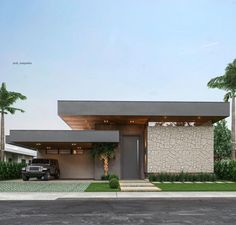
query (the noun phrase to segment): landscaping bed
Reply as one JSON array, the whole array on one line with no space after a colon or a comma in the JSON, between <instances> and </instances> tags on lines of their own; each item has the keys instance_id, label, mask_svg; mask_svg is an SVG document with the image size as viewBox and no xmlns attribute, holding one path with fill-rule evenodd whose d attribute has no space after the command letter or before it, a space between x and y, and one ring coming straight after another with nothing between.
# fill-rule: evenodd
<instances>
[{"instance_id":1,"label":"landscaping bed","mask_svg":"<svg viewBox=\"0 0 236 225\"><path fill-rule=\"evenodd\" d=\"M163 191L236 191L236 183L154 183L155 185Z\"/></svg>"}]
</instances>

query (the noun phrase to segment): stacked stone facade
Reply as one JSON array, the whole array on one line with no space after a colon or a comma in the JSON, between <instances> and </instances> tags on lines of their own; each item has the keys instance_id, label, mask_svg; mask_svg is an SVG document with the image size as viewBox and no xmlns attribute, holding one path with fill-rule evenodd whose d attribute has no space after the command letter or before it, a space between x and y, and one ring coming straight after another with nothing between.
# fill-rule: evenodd
<instances>
[{"instance_id":1,"label":"stacked stone facade","mask_svg":"<svg viewBox=\"0 0 236 225\"><path fill-rule=\"evenodd\" d=\"M153 127L148 127L147 136L147 173L157 173L164 172L177 173L182 171L187 172L193 173L202 172L207 172L211 173L214 169L213 166L214 162L213 159L214 155L213 146L213 126L184 127L174 127L170 126L166 127L162 126L157 126Z\"/></svg>"}]
</instances>

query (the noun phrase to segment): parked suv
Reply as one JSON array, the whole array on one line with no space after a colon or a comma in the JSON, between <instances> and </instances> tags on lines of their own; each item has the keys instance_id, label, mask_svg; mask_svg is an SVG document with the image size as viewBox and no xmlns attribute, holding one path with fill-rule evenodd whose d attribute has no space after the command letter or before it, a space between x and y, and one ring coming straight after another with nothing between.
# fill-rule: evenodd
<instances>
[{"instance_id":1,"label":"parked suv","mask_svg":"<svg viewBox=\"0 0 236 225\"><path fill-rule=\"evenodd\" d=\"M54 159L36 158L37 159L33 159L31 164L24 168L22 168L22 178L24 181L28 181L30 177L37 177L37 179L39 179L48 180L50 176L52 176L57 179L60 177L60 172L59 167L58 160Z\"/></svg>"}]
</instances>

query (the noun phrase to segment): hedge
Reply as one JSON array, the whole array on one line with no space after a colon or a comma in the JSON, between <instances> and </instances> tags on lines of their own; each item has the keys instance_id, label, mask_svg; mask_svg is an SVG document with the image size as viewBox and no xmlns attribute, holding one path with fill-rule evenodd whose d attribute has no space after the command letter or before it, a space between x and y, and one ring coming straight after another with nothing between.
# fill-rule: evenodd
<instances>
[{"instance_id":1,"label":"hedge","mask_svg":"<svg viewBox=\"0 0 236 225\"><path fill-rule=\"evenodd\" d=\"M217 177L217 179L224 180L236 181L236 161L234 160L222 160L220 161L216 161L214 165L214 170Z\"/></svg>"},{"instance_id":2,"label":"hedge","mask_svg":"<svg viewBox=\"0 0 236 225\"><path fill-rule=\"evenodd\" d=\"M180 172L182 173L166 173L150 174L148 175L149 181L154 182L152 181L165 182L176 182L193 182L197 181L201 182L210 181L216 181L216 177L215 174L207 173L199 173L195 174Z\"/></svg>"},{"instance_id":3,"label":"hedge","mask_svg":"<svg viewBox=\"0 0 236 225\"><path fill-rule=\"evenodd\" d=\"M24 163L7 162L0 162L0 180L17 179L21 178L21 169L27 165Z\"/></svg>"}]
</instances>

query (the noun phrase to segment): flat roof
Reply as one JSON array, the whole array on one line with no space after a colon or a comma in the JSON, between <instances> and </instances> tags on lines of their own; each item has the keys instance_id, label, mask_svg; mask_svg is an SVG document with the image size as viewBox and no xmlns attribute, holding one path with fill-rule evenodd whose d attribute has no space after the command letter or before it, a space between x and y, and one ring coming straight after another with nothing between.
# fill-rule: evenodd
<instances>
[{"instance_id":1,"label":"flat roof","mask_svg":"<svg viewBox=\"0 0 236 225\"><path fill-rule=\"evenodd\" d=\"M106 131L84 130L10 130L10 135L7 136L6 141L9 144L24 146L32 148L38 148L48 146L60 146L71 147L71 144L82 143L110 142L114 142L115 143L119 142L119 131L112 130Z\"/></svg>"},{"instance_id":2,"label":"flat roof","mask_svg":"<svg viewBox=\"0 0 236 225\"><path fill-rule=\"evenodd\" d=\"M58 115L73 129L93 129L95 123L100 123L104 120L117 121L121 120L121 123L138 120L144 119L138 124L145 124L148 122L159 122L163 120L163 117L170 121L193 121L195 116L203 118L202 123L209 122L207 121L215 122L220 120L229 116L230 107L228 102L194 102L172 101L76 101L58 100Z\"/></svg>"}]
</instances>

